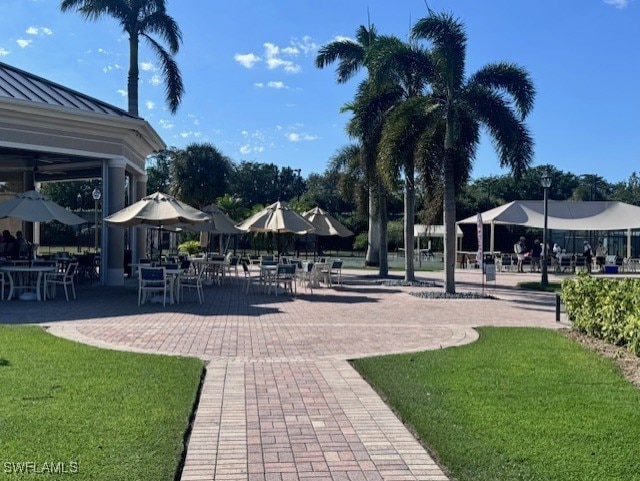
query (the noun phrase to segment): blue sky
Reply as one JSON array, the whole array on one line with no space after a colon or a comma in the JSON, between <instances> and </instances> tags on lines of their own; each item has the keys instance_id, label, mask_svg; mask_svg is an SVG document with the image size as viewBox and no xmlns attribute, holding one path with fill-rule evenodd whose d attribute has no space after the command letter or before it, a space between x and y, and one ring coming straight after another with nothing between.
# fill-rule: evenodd
<instances>
[{"instance_id":1,"label":"blue sky","mask_svg":"<svg viewBox=\"0 0 640 481\"><path fill-rule=\"evenodd\" d=\"M336 85L333 67L321 71L313 66L317 48L338 37L350 37L369 15L379 32L405 38L413 22L427 14L424 0L329 0L197 1L168 0L168 10L183 30L184 42L177 57L187 92L176 116L166 111L156 58L143 46L141 50L140 115L147 119L169 146L183 147L191 142L211 142L234 161L249 160L302 169L302 175L325 170L329 157L349 141L343 129L349 117L339 112L341 106L352 98L358 79L346 85ZM640 34L640 2L633 0L540 0L533 2L506 0L429 0L431 9L453 13L465 23L468 36L467 74L490 61L512 61L525 67L531 74L538 92L535 107L527 121L536 142L534 165L550 163L567 172L599 174L611 182L626 180L637 167L640 148ZM126 109L126 79L128 62L128 42L115 21L107 19L90 24L75 13L60 13L58 0L1 0L0 5L0 60ZM489 139L483 141L474 164L473 177L502 174Z\"/></svg>"}]
</instances>

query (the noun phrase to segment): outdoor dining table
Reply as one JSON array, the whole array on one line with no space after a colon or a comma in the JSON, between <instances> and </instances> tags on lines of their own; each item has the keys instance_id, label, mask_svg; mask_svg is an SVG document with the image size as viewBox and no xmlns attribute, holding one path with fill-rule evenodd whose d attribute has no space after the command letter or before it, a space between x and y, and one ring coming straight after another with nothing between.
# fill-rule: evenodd
<instances>
[{"instance_id":1,"label":"outdoor dining table","mask_svg":"<svg viewBox=\"0 0 640 481\"><path fill-rule=\"evenodd\" d=\"M7 272L9 279L9 290L8 299L12 299L16 290L23 290L29 292L35 289L36 299L42 301L41 290L42 278L44 273L57 271L58 267L53 265L35 265L19 264L17 265L6 265L0 266L0 271ZM21 274L28 278L26 283L20 283L18 277ZM32 272L33 273L37 273L35 285L30 282Z\"/></svg>"}]
</instances>

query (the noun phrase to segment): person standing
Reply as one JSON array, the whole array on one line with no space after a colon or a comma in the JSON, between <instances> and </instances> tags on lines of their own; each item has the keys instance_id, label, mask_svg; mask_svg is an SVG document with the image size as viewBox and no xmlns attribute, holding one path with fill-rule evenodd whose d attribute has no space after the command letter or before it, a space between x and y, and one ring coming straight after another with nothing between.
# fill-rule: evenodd
<instances>
[{"instance_id":1,"label":"person standing","mask_svg":"<svg viewBox=\"0 0 640 481\"><path fill-rule=\"evenodd\" d=\"M517 257L517 272L524 273L523 265L525 257L526 250L525 237L520 237L519 241L514 245L514 252Z\"/></svg>"},{"instance_id":2,"label":"person standing","mask_svg":"<svg viewBox=\"0 0 640 481\"><path fill-rule=\"evenodd\" d=\"M592 259L592 249L589 243L585 240L584 242L583 253L585 265L587 272L591 273Z\"/></svg>"},{"instance_id":3,"label":"person standing","mask_svg":"<svg viewBox=\"0 0 640 481\"><path fill-rule=\"evenodd\" d=\"M607 249L603 246L602 242L599 242L597 248L596 246L596 251L595 255L596 259L596 263L600 272L604 271L604 266L607 254Z\"/></svg>"},{"instance_id":4,"label":"person standing","mask_svg":"<svg viewBox=\"0 0 640 481\"><path fill-rule=\"evenodd\" d=\"M540 262L542 251L542 245L538 239L536 239L532 248L531 253L531 272L540 272Z\"/></svg>"}]
</instances>

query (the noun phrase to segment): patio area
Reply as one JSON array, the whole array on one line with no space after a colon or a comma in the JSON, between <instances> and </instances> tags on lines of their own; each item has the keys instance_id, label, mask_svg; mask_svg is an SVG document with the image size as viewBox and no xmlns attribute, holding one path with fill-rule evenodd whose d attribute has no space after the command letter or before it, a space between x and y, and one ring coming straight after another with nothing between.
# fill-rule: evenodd
<instances>
[{"instance_id":1,"label":"patio area","mask_svg":"<svg viewBox=\"0 0 640 481\"><path fill-rule=\"evenodd\" d=\"M246 294L239 283L225 283L205 288L205 302L201 305L194 296L177 305L147 304L137 307L137 283L121 287L78 286L78 300L67 303L63 298L45 302L4 301L0 323L42 323L54 334L101 347L199 357L209 362L181 480L300 480L376 480L387 479L444 480L448 479L422 446L351 367L347 360L364 356L440 348L470 343L478 337L473 328L480 325L535 326L555 329L568 324L555 322L555 295L547 293L514 291L513 286L521 281L538 279L538 275L510 273L498 276L498 283L485 291L498 299L456 300L421 299L408 294L430 289L419 287L387 287L363 271L343 270L344 286L314 290L312 294L299 289L297 297L267 295L256 285ZM456 272L458 292L481 292L481 272L471 269ZM442 292L442 273L424 273L419 279L435 281Z\"/></svg>"}]
</instances>

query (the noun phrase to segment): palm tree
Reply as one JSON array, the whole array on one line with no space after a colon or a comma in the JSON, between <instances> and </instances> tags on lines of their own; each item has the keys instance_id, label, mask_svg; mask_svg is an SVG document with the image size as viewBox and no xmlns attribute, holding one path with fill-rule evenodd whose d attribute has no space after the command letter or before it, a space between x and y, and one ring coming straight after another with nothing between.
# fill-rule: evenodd
<instances>
[{"instance_id":1,"label":"palm tree","mask_svg":"<svg viewBox=\"0 0 640 481\"><path fill-rule=\"evenodd\" d=\"M87 20L97 20L103 17L108 16L115 18L120 24L129 37L129 52L130 50L128 81L128 111L131 115L138 116L139 49L140 36L145 38L159 59L164 76L166 101L171 113L175 113L182 99L184 92L184 87L179 69L173 57L178 52L182 38L181 32L176 22L166 11L165 0L63 0L60 5L61 11L76 10ZM168 45L168 51L150 35L159 35Z\"/></svg>"},{"instance_id":2,"label":"palm tree","mask_svg":"<svg viewBox=\"0 0 640 481\"><path fill-rule=\"evenodd\" d=\"M366 153L359 158L363 161L364 173L369 190L369 218L368 247L365 262L369 265L378 265L380 276L386 276L388 272L386 229L386 200L383 188L376 170L375 154L376 145L361 139L360 145ZM378 37L375 27L372 25L368 28L362 25L357 29L355 41L350 39L336 40L320 48L319 52L316 58L316 65L319 69L337 61L336 78L338 83L345 83L350 79L361 69L367 66L367 53ZM363 125L359 132L351 131L356 136L363 132L368 132L368 128ZM352 110L355 103L347 106L344 110Z\"/></svg>"},{"instance_id":3,"label":"palm tree","mask_svg":"<svg viewBox=\"0 0 640 481\"><path fill-rule=\"evenodd\" d=\"M420 113L428 111L428 107L416 103L415 99L423 97L424 90L428 83L429 73L433 70L428 52L414 44L408 44L395 37L380 37L369 51L371 70L376 85L384 86L394 93L385 116L385 122L380 140L377 160L379 173L390 189L397 183L398 176L403 173L404 212L405 281L415 281L414 256L414 227L416 187L415 173L418 156L417 145L424 145L419 141L424 132L425 127L419 127L420 122L407 124L406 120L416 116L410 114L417 104Z\"/></svg>"},{"instance_id":4,"label":"palm tree","mask_svg":"<svg viewBox=\"0 0 640 481\"><path fill-rule=\"evenodd\" d=\"M504 62L488 64L469 77L465 77L466 44L467 40L463 24L448 14L437 14L431 11L428 16L418 21L412 28L412 40L428 40L434 69L430 74L430 112L439 122L433 127L435 132L439 131L443 149L442 177L443 181L443 213L445 229L445 288L447 293L455 293L456 227L456 177L462 162L463 170L469 168L479 142L479 129L484 126L492 138L502 167L509 167L516 178L530 165L533 155L533 142L524 120L534 105L535 89L529 74L520 66Z\"/></svg>"}]
</instances>

